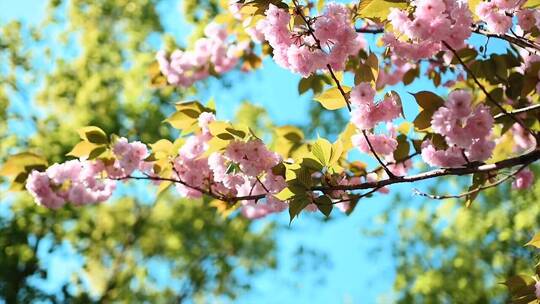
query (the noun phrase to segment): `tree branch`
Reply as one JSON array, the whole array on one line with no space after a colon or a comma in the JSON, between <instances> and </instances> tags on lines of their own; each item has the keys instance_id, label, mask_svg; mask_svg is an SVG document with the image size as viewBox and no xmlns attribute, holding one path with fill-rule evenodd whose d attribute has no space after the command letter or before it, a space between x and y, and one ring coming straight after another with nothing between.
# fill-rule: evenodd
<instances>
[{"instance_id":1,"label":"tree branch","mask_svg":"<svg viewBox=\"0 0 540 304\"><path fill-rule=\"evenodd\" d=\"M506 41L507 42L523 48L532 48L536 50L540 50L540 46L535 43L535 42L523 37L515 37L505 34L496 34L488 32L479 28L476 28L472 30L474 33L479 34L485 36L489 38L495 38Z\"/></svg>"},{"instance_id":2,"label":"tree branch","mask_svg":"<svg viewBox=\"0 0 540 304\"><path fill-rule=\"evenodd\" d=\"M540 150L535 150L520 156L504 160L491 164L484 164L472 165L467 167L451 168L445 168L437 169L414 175L398 177L394 179L386 179L374 182L368 182L350 185L338 185L330 187L321 186L311 187L312 191L352 190L370 189L378 187L382 187L394 184L407 183L424 180L445 176L460 176L483 172L498 171L498 170L513 167L519 165L528 165L540 159Z\"/></svg>"},{"instance_id":3,"label":"tree branch","mask_svg":"<svg viewBox=\"0 0 540 304\"><path fill-rule=\"evenodd\" d=\"M513 110L508 112L515 115L516 114L531 112L540 109L540 104L536 104L530 106L518 109ZM502 113L495 115L494 118L496 120L506 116L504 113Z\"/></svg>"},{"instance_id":4,"label":"tree branch","mask_svg":"<svg viewBox=\"0 0 540 304\"><path fill-rule=\"evenodd\" d=\"M486 31L481 29L476 25L472 30L473 33L478 34L484 36L488 38L494 38L502 40L522 48L531 48L540 51L540 46L533 41L524 37L514 37L507 34L497 34ZM355 28L356 32L360 33L375 34L380 34L385 32L384 28L377 28L363 27L361 28Z\"/></svg>"},{"instance_id":5,"label":"tree branch","mask_svg":"<svg viewBox=\"0 0 540 304\"><path fill-rule=\"evenodd\" d=\"M516 157L504 160L491 164L472 164L466 167L452 168L445 168L437 169L414 175L406 176L398 176L394 178L389 178L374 182L366 182L358 184L346 185L324 186L318 186L312 187L307 191L320 191L325 193L339 190L348 191L372 189L360 197L373 193L379 189L393 184L408 183L445 176L460 176L483 172L491 172L520 165L524 167L540 159L540 150L535 150L526 154ZM191 186L182 181L170 178L147 176L142 177L138 176L127 176L120 178L109 178L113 180L125 180L129 179L140 180L144 180L167 181L175 183L179 183L185 186L199 191L200 188ZM204 191L200 191L217 199L228 202L233 203L244 200L259 200L264 198L268 194L262 194L246 196L232 197L226 197Z\"/></svg>"}]
</instances>

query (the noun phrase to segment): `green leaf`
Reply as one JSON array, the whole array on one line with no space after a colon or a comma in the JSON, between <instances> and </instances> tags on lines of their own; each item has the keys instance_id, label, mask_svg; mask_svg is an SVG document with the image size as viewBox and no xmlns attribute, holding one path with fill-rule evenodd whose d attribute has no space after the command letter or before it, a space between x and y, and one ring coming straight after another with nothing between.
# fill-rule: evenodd
<instances>
[{"instance_id":1,"label":"green leaf","mask_svg":"<svg viewBox=\"0 0 540 304\"><path fill-rule=\"evenodd\" d=\"M371 67L366 64L360 63L358 67L356 68L355 73L355 84L358 84L364 82L372 82L376 81L376 77L373 73Z\"/></svg>"},{"instance_id":2,"label":"green leaf","mask_svg":"<svg viewBox=\"0 0 540 304\"><path fill-rule=\"evenodd\" d=\"M246 136L246 133L243 131L232 128L226 128L225 130L231 134L232 134L238 137L243 138Z\"/></svg>"},{"instance_id":3,"label":"green leaf","mask_svg":"<svg viewBox=\"0 0 540 304\"><path fill-rule=\"evenodd\" d=\"M296 195L295 193L291 191L291 189L287 187L288 188L285 188L281 191L273 196L282 201L286 201L292 198Z\"/></svg>"},{"instance_id":4,"label":"green leaf","mask_svg":"<svg viewBox=\"0 0 540 304\"><path fill-rule=\"evenodd\" d=\"M86 141L82 141L75 145L71 151L67 154L67 156L71 156L79 158L88 158L91 153L97 148L101 146L101 145L96 144Z\"/></svg>"},{"instance_id":5,"label":"green leaf","mask_svg":"<svg viewBox=\"0 0 540 304\"><path fill-rule=\"evenodd\" d=\"M403 0L404 1L394 0L361 0L358 8L358 12L361 17L366 18L377 19L381 21L385 21L389 13L391 8L395 8L404 9L407 7L407 2Z\"/></svg>"},{"instance_id":6,"label":"green leaf","mask_svg":"<svg viewBox=\"0 0 540 304\"><path fill-rule=\"evenodd\" d=\"M479 20L479 19L475 12L476 12L476 6L481 2L483 2L483 0L468 0L468 4L469 8L473 15L475 21Z\"/></svg>"},{"instance_id":7,"label":"green leaf","mask_svg":"<svg viewBox=\"0 0 540 304\"><path fill-rule=\"evenodd\" d=\"M103 153L107 151L107 148L104 146L98 146L95 148L89 153L88 158L90 160L95 159L102 155Z\"/></svg>"},{"instance_id":8,"label":"green leaf","mask_svg":"<svg viewBox=\"0 0 540 304\"><path fill-rule=\"evenodd\" d=\"M106 134L103 130L98 127L92 126L87 126L89 127L85 127L78 130L77 131L81 139L92 143L99 144L105 144L109 142Z\"/></svg>"},{"instance_id":9,"label":"green leaf","mask_svg":"<svg viewBox=\"0 0 540 304\"><path fill-rule=\"evenodd\" d=\"M230 123L221 121L212 121L208 126L210 132L213 136L217 136L218 134L227 133L226 129L228 128L232 128L232 126Z\"/></svg>"},{"instance_id":10,"label":"green leaf","mask_svg":"<svg viewBox=\"0 0 540 304\"><path fill-rule=\"evenodd\" d=\"M531 291L534 296L534 287L535 281L530 276L522 275L516 275L507 279L504 283L507 287L508 288L510 293L514 296L521 296L527 293L531 286L532 287L533 287Z\"/></svg>"},{"instance_id":11,"label":"green leaf","mask_svg":"<svg viewBox=\"0 0 540 304\"><path fill-rule=\"evenodd\" d=\"M398 128L399 133L403 134L404 135L408 135L408 134L410 131L412 124L410 122L406 121L400 124Z\"/></svg>"},{"instance_id":12,"label":"green leaf","mask_svg":"<svg viewBox=\"0 0 540 304\"><path fill-rule=\"evenodd\" d=\"M398 145L396 149L393 154L395 162L396 161L400 161L406 159L409 155L410 148L410 144L406 136L402 134L401 134L397 136Z\"/></svg>"},{"instance_id":13,"label":"green leaf","mask_svg":"<svg viewBox=\"0 0 540 304\"><path fill-rule=\"evenodd\" d=\"M30 172L20 172L13 180L10 186L9 191L23 191L25 188L26 181L28 177L29 173Z\"/></svg>"},{"instance_id":14,"label":"green leaf","mask_svg":"<svg viewBox=\"0 0 540 304\"><path fill-rule=\"evenodd\" d=\"M375 82L377 80L379 72L379 63L378 58L376 54L372 52L370 52L365 62L371 69L371 71Z\"/></svg>"},{"instance_id":15,"label":"green leaf","mask_svg":"<svg viewBox=\"0 0 540 304\"><path fill-rule=\"evenodd\" d=\"M316 197L314 201L318 209L327 217L330 215L333 208L333 204L331 199L327 196L325 195L321 195L323 196Z\"/></svg>"},{"instance_id":16,"label":"green leaf","mask_svg":"<svg viewBox=\"0 0 540 304\"><path fill-rule=\"evenodd\" d=\"M527 245L533 246L537 248L540 248L540 232L538 233L536 233L534 237L527 243L524 245L528 246Z\"/></svg>"},{"instance_id":17,"label":"green leaf","mask_svg":"<svg viewBox=\"0 0 540 304\"><path fill-rule=\"evenodd\" d=\"M216 135L217 137L223 140L234 140L235 138L234 136L228 133L221 133Z\"/></svg>"},{"instance_id":18,"label":"green leaf","mask_svg":"<svg viewBox=\"0 0 540 304\"><path fill-rule=\"evenodd\" d=\"M331 147L332 154L330 159L328 163L328 166L331 166L338 162L343 154L344 150L343 143L340 138L332 144L332 149Z\"/></svg>"},{"instance_id":19,"label":"green leaf","mask_svg":"<svg viewBox=\"0 0 540 304\"><path fill-rule=\"evenodd\" d=\"M292 223L293 219L298 216L298 215L304 208L310 204L310 202L307 196L296 196L289 202L289 207L290 223Z\"/></svg>"},{"instance_id":20,"label":"green leaf","mask_svg":"<svg viewBox=\"0 0 540 304\"><path fill-rule=\"evenodd\" d=\"M415 127L418 131L422 131L430 128L431 124L431 119L435 111L440 107L444 105L444 100L440 97L432 92L426 91L421 91L417 93L412 94L415 98L416 101L422 110L415 119L413 123Z\"/></svg>"},{"instance_id":21,"label":"green leaf","mask_svg":"<svg viewBox=\"0 0 540 304\"><path fill-rule=\"evenodd\" d=\"M421 111L417 116L413 122L413 124L418 131L422 131L430 128L431 126L431 120L434 112L425 110L426 111Z\"/></svg>"},{"instance_id":22,"label":"green leaf","mask_svg":"<svg viewBox=\"0 0 540 304\"><path fill-rule=\"evenodd\" d=\"M458 56L464 62L469 62L473 60L478 56L478 52L473 48L464 48L458 51L457 52L457 56L454 56L454 57L451 62L453 64L457 64L459 63Z\"/></svg>"},{"instance_id":23,"label":"green leaf","mask_svg":"<svg viewBox=\"0 0 540 304\"><path fill-rule=\"evenodd\" d=\"M33 167L34 169L45 168L47 167L48 163L46 159L36 154L29 152L23 152L8 157L6 161L0 170L0 176L18 176L21 172L25 172L27 168Z\"/></svg>"},{"instance_id":24,"label":"green leaf","mask_svg":"<svg viewBox=\"0 0 540 304\"><path fill-rule=\"evenodd\" d=\"M226 171L227 174L235 174L241 172L239 165L233 162L231 162L228 167Z\"/></svg>"},{"instance_id":25,"label":"green leaf","mask_svg":"<svg viewBox=\"0 0 540 304\"><path fill-rule=\"evenodd\" d=\"M356 207L359 201L359 197L355 196L353 197L351 197L351 201L349 203L349 208L346 212L347 215L353 214L352 213Z\"/></svg>"},{"instance_id":26,"label":"green leaf","mask_svg":"<svg viewBox=\"0 0 540 304\"><path fill-rule=\"evenodd\" d=\"M472 183L470 187L469 186L468 191L472 191L481 187L486 183L487 179L487 175L484 173L474 173L472 179ZM477 197L481 191L477 191L473 193L466 196L466 197L465 205L468 209L471 205Z\"/></svg>"},{"instance_id":27,"label":"green leaf","mask_svg":"<svg viewBox=\"0 0 540 304\"><path fill-rule=\"evenodd\" d=\"M328 140L321 138L319 138L312 146L312 152L315 157L324 165L327 166L330 164L330 160L332 159L332 145Z\"/></svg>"},{"instance_id":28,"label":"green leaf","mask_svg":"<svg viewBox=\"0 0 540 304\"><path fill-rule=\"evenodd\" d=\"M323 107L329 110L336 110L342 108L346 106L346 101L337 87L334 87L327 90L315 97L314 96L314 100L320 102ZM350 90L350 87L342 87L347 94Z\"/></svg>"},{"instance_id":29,"label":"green leaf","mask_svg":"<svg viewBox=\"0 0 540 304\"><path fill-rule=\"evenodd\" d=\"M523 4L523 8L539 8L540 6L540 0L528 0Z\"/></svg>"},{"instance_id":30,"label":"green leaf","mask_svg":"<svg viewBox=\"0 0 540 304\"><path fill-rule=\"evenodd\" d=\"M414 97L419 106L424 110L435 111L440 107L444 105L444 101L442 98L435 94L431 92L427 91L421 91L416 93L412 94Z\"/></svg>"},{"instance_id":31,"label":"green leaf","mask_svg":"<svg viewBox=\"0 0 540 304\"><path fill-rule=\"evenodd\" d=\"M310 169L314 171L320 171L322 170L324 166L320 161L320 160L315 157L314 155L309 155L311 156L305 157L303 158L300 164L301 164L302 167Z\"/></svg>"},{"instance_id":32,"label":"green leaf","mask_svg":"<svg viewBox=\"0 0 540 304\"><path fill-rule=\"evenodd\" d=\"M168 118L165 121L175 128L183 131L182 134L188 134L197 130L198 126L198 118L202 112L208 112L213 113L215 112L212 108L206 107L196 101L191 101L187 102L182 102L176 103L176 107L177 111L172 115Z\"/></svg>"},{"instance_id":33,"label":"green leaf","mask_svg":"<svg viewBox=\"0 0 540 304\"><path fill-rule=\"evenodd\" d=\"M418 68L412 68L414 69L410 69L404 74L403 79L403 81L404 85L408 85L412 83L419 75L420 69Z\"/></svg>"},{"instance_id":34,"label":"green leaf","mask_svg":"<svg viewBox=\"0 0 540 304\"><path fill-rule=\"evenodd\" d=\"M197 120L190 117L183 112L179 111L175 112L175 113L165 120L165 122L167 122L173 127L180 130L193 132L195 128Z\"/></svg>"},{"instance_id":35,"label":"green leaf","mask_svg":"<svg viewBox=\"0 0 540 304\"><path fill-rule=\"evenodd\" d=\"M311 88L313 79L310 75L310 77L304 78L301 79L298 85L298 93L301 95L306 92Z\"/></svg>"},{"instance_id":36,"label":"green leaf","mask_svg":"<svg viewBox=\"0 0 540 304\"><path fill-rule=\"evenodd\" d=\"M168 140L164 139L160 139L153 144L148 145L151 147L152 151L154 154L156 159L160 159L165 158L170 155L174 153L174 146L172 142Z\"/></svg>"},{"instance_id":37,"label":"green leaf","mask_svg":"<svg viewBox=\"0 0 540 304\"><path fill-rule=\"evenodd\" d=\"M293 171L296 176L295 180L293 182L294 184L298 184L298 183L302 186L306 188L310 188L312 184L312 179L310 171L309 171L305 168L301 168Z\"/></svg>"}]
</instances>

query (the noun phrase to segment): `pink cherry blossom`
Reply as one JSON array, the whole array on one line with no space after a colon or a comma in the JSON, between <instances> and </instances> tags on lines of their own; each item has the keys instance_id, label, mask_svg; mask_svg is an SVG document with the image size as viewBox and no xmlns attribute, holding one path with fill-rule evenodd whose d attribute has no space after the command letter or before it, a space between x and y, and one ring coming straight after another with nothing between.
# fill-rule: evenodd
<instances>
[{"instance_id":1,"label":"pink cherry blossom","mask_svg":"<svg viewBox=\"0 0 540 304\"><path fill-rule=\"evenodd\" d=\"M397 141L393 138L383 134L376 134L378 135L368 133L367 136L375 152L376 153L382 155L388 155L394 152L397 147ZM353 145L361 151L365 153L371 153L369 145L364 135L362 134L356 134L351 138Z\"/></svg>"},{"instance_id":2,"label":"pink cherry blossom","mask_svg":"<svg viewBox=\"0 0 540 304\"><path fill-rule=\"evenodd\" d=\"M344 70L347 58L357 53L362 48L366 46L365 40L355 30L349 18L349 12L347 7L341 4L329 3L326 7L324 13L316 18L312 25L313 33L300 28L289 30L289 23L291 16L288 12L271 4L266 12L266 18L257 25L257 29L263 33L266 41L272 46L274 59L277 64L294 72L306 77L318 70L325 69L328 65L335 70ZM312 37L317 37L317 41Z\"/></svg>"}]
</instances>

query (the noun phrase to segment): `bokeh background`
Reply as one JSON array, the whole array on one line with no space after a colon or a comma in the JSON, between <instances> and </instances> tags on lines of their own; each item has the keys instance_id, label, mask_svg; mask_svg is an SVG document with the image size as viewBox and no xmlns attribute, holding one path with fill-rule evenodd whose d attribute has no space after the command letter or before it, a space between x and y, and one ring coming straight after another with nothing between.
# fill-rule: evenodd
<instances>
[{"instance_id":1,"label":"bokeh background","mask_svg":"<svg viewBox=\"0 0 540 304\"><path fill-rule=\"evenodd\" d=\"M320 214L304 214L290 225L287 211L252 223L237 216L222 218L207 202L182 200L173 190L156 198L150 184L124 184L111 201L98 206L50 211L34 205L28 195L10 193L5 179L0 186L0 302L13 303L113 302L186 303L446 303L505 302L506 292L500 282L513 273L532 271L536 252L522 246L538 228L540 209L535 203L540 195L539 186L529 192L512 194L506 187L489 192L467 210L458 202L429 201L413 195L410 185L394 186L390 195L379 194L362 200L351 216L336 214L326 221ZM322 111L309 94L298 95L299 77L277 66L269 59L263 60L263 68L248 74L235 70L218 79L212 78L186 91L160 86L154 61L155 51L175 45L186 47L220 8L217 1L139 0L20 0L0 2L0 163L10 154L28 150L45 155L52 162L60 162L78 139L75 129L87 125L97 125L109 132L150 143L162 138L172 138L177 134L162 123L178 100L216 100L218 118L248 122L264 133L277 125L300 125L310 138L320 135L335 137L346 123L347 113ZM436 89L429 79L418 79L410 87L395 87L402 96L409 118L415 115L412 98L407 92ZM468 180L455 179L414 185L424 190L458 191ZM506 45L492 41L488 53L505 51ZM374 36L366 36L372 48L377 50ZM475 36L472 43L485 44Z\"/></svg>"}]
</instances>

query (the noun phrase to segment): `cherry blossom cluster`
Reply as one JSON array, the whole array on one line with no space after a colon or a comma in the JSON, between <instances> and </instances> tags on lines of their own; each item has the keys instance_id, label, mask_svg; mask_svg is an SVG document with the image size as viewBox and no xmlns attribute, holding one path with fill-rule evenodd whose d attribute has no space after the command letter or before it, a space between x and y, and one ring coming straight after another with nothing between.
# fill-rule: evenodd
<instances>
[{"instance_id":1,"label":"cherry blossom cluster","mask_svg":"<svg viewBox=\"0 0 540 304\"><path fill-rule=\"evenodd\" d=\"M425 162L432 166L447 167L459 167L469 162L484 161L491 157L495 145L494 141L489 139L494 122L493 118L488 107L482 104L472 107L472 96L469 92L462 90L457 90L450 93L448 98L444 105L435 112L432 117L431 124L433 131L443 136L448 146L447 150L437 150L431 140L426 140L422 145L422 157Z\"/></svg>"},{"instance_id":2,"label":"cherry blossom cluster","mask_svg":"<svg viewBox=\"0 0 540 304\"><path fill-rule=\"evenodd\" d=\"M287 187L284 178L272 173L272 168L282 160L276 153L269 151L261 140L257 139L246 141L232 141L224 152L216 152L207 157L203 157L208 148L208 142L212 137L207 126L216 119L212 113L202 113L198 119L202 132L188 137L178 152L178 156L173 160L174 172L173 177L179 181L176 185L178 192L183 196L190 198L200 198L204 192L210 192L223 197L236 197L266 194L266 199L262 201L247 200L242 202L242 213L248 218L259 218L271 213L284 210L288 205L272 196ZM153 172L153 163L146 160L150 154L145 144L138 142L129 142L124 138L119 138L112 147L113 159L101 160L73 160L51 166L44 172L32 171L25 186L38 204L51 208L59 208L70 202L76 205L92 204L106 201L112 194L117 180L128 180L136 170L150 177L158 177Z\"/></svg>"},{"instance_id":3,"label":"cherry blossom cluster","mask_svg":"<svg viewBox=\"0 0 540 304\"><path fill-rule=\"evenodd\" d=\"M106 201L112 194L116 186L114 179L118 179L128 176L136 170L151 172L152 164L145 161L149 154L145 145L139 142L130 143L124 138L119 138L113 147L114 160L108 161L71 160L61 164L55 164L47 168L45 172L32 171L27 180L26 187L38 204L51 208L58 208L70 202L76 205L92 204Z\"/></svg>"},{"instance_id":4,"label":"cherry blossom cluster","mask_svg":"<svg viewBox=\"0 0 540 304\"><path fill-rule=\"evenodd\" d=\"M238 62L243 51L248 47L248 43L232 43L228 42L228 34L225 27L211 22L204 30L206 37L198 39L195 43L193 50L183 51L178 49L174 51L168 56L165 51L159 51L156 56L161 71L165 76L169 84L185 87L190 86L197 81L207 78L213 73L222 74L233 69Z\"/></svg>"},{"instance_id":5,"label":"cherry blossom cluster","mask_svg":"<svg viewBox=\"0 0 540 304\"><path fill-rule=\"evenodd\" d=\"M376 91L370 83L364 82L354 87L350 94L350 101L353 108L351 114L351 122L360 130L368 130L373 129L379 122L389 122L401 115L401 105L393 94L386 95L382 101L375 103L375 97ZM353 135L352 140L353 144L361 151L365 153L370 153L371 151L369 144L371 144L375 153L386 156L390 156L397 147L397 142L395 138L395 132L391 123L389 126L390 135L380 134L374 134L367 132L368 143L365 136L362 134Z\"/></svg>"},{"instance_id":6,"label":"cherry blossom cluster","mask_svg":"<svg viewBox=\"0 0 540 304\"><path fill-rule=\"evenodd\" d=\"M524 31L528 32L532 31L534 27L540 27L540 12L536 9L521 9L516 12L519 27Z\"/></svg>"},{"instance_id":7,"label":"cherry blossom cluster","mask_svg":"<svg viewBox=\"0 0 540 304\"><path fill-rule=\"evenodd\" d=\"M55 209L63 206L69 201L75 205L83 205L96 203L106 201L111 195L115 188L115 182L100 177L105 167L103 163L98 161L94 162L86 161L73 160L60 164L55 164L50 167L44 172L32 171L27 180L26 188L38 204L46 207Z\"/></svg>"},{"instance_id":8,"label":"cherry blossom cluster","mask_svg":"<svg viewBox=\"0 0 540 304\"><path fill-rule=\"evenodd\" d=\"M252 196L266 193L266 199L262 201L246 200L242 201L242 214L249 218L259 218L285 209L288 205L272 196L278 193L287 186L283 177L272 174L272 168L282 161L278 154L269 151L260 139L253 139L246 141L235 140L231 142L223 152L215 152L206 157L204 156L209 147L208 142L212 137L207 125L215 119L212 113L202 113L199 118L199 125L203 131L199 134L190 136L179 150L179 154L174 161L175 176L185 184L175 184L181 195L190 198L196 198L201 197L203 193L199 189L203 189L221 196L232 197Z\"/></svg>"},{"instance_id":9,"label":"cherry blossom cluster","mask_svg":"<svg viewBox=\"0 0 540 304\"><path fill-rule=\"evenodd\" d=\"M328 3L323 14L315 18L309 19L310 26L300 25L290 29L291 14L287 11L279 8L271 4L266 12L266 18L256 26L264 35L265 39L273 49L273 58L277 64L305 77L329 65L335 70L344 70L346 61L348 57L355 54L366 45L364 38L356 32L350 20L350 11L344 4Z\"/></svg>"},{"instance_id":10,"label":"cherry blossom cluster","mask_svg":"<svg viewBox=\"0 0 540 304\"><path fill-rule=\"evenodd\" d=\"M509 31L512 26L512 16L515 11L518 18L518 23L523 30L528 31L532 29L536 25L538 12L534 10L517 10L524 1L514 0L495 0L488 2L482 2L477 5L475 13L486 23L487 30L497 34L504 34Z\"/></svg>"},{"instance_id":11,"label":"cherry blossom cluster","mask_svg":"<svg viewBox=\"0 0 540 304\"><path fill-rule=\"evenodd\" d=\"M443 40L455 49L462 49L465 45L465 41L471 35L471 31L470 27L473 22L472 16L466 2L461 2L453 0L415 0L411 2L415 6L412 20L407 11L393 8L387 18L391 22L394 32L385 33L382 39L385 44L392 49L392 51L396 56L410 59L416 61L424 58L428 58L440 51L444 49Z\"/></svg>"}]
</instances>

